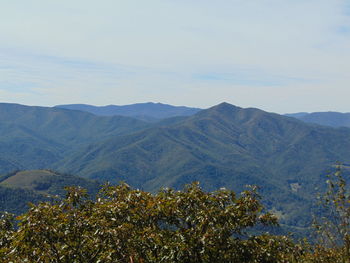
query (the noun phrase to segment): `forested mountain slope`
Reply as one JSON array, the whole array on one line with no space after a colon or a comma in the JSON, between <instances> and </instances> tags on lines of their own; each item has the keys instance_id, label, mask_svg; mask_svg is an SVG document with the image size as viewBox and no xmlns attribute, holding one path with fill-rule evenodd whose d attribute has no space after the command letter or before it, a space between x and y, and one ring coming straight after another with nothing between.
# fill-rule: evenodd
<instances>
[{"instance_id":1,"label":"forested mountain slope","mask_svg":"<svg viewBox=\"0 0 350 263\"><path fill-rule=\"evenodd\" d=\"M261 186L261 190L271 207L281 211L289 221L301 220L296 210L310 209L310 201L316 193L316 188L323 184L326 172L338 161L346 163L350 162L350 129L338 129L309 125L295 119L254 109L244 109L223 103L174 124L151 128L130 135L118 136L88 146L63 159L57 167L78 175L101 180L108 180L116 183L122 180L135 186L148 190L155 190L165 186L179 188L192 181L200 181L205 188L212 190L223 186L240 191L245 184L255 184Z\"/></svg>"},{"instance_id":2,"label":"forested mountain slope","mask_svg":"<svg viewBox=\"0 0 350 263\"><path fill-rule=\"evenodd\" d=\"M71 175L61 174L47 170L31 170L29 171L20 171L2 175L0 178L0 211L6 211L17 214L26 212L28 208L28 203L37 203L41 201L55 200L65 197L66 193L63 187L70 186L79 186L85 188L91 196L94 196L100 188L100 183Z\"/></svg>"},{"instance_id":3,"label":"forested mountain slope","mask_svg":"<svg viewBox=\"0 0 350 263\"><path fill-rule=\"evenodd\" d=\"M89 113L55 108L22 106L24 105L0 103L0 173L4 173L16 170L47 168L64 157L70 151L81 145L98 141L113 135L120 135L143 129L149 125L139 120L121 116L107 117L99 117Z\"/></svg>"},{"instance_id":4,"label":"forested mountain slope","mask_svg":"<svg viewBox=\"0 0 350 263\"><path fill-rule=\"evenodd\" d=\"M88 178L115 183L123 181L135 187L153 191L166 186L178 188L193 181L199 181L206 190L213 190L223 186L240 192L246 184L259 185L268 208L278 212L285 223L303 226L308 219L317 188L322 188L326 174L336 162L350 163L350 128L334 128L305 123L294 118L266 112L252 108L243 109L226 103L222 103L207 110L203 110L192 116L170 118L152 124L126 117L115 116L111 117L97 116L83 112L54 108L31 107L5 104L0 104L0 148L1 174L12 170L39 169L51 169Z\"/></svg>"}]
</instances>

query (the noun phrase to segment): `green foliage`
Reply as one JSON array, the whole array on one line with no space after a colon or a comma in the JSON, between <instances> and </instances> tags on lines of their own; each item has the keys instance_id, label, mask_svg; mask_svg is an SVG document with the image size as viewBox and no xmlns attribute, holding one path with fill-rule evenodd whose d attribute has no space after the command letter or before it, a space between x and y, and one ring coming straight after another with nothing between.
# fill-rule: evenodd
<instances>
[{"instance_id":1,"label":"green foliage","mask_svg":"<svg viewBox=\"0 0 350 263\"><path fill-rule=\"evenodd\" d=\"M298 254L298 262L305 263L350 263L350 200L349 189L347 185L347 181L342 174L340 169L342 166L338 165L335 173L328 175L327 183L328 187L327 191L319 197L320 203L322 210L322 216L316 217L314 223L315 233L317 237L315 244L311 245L305 241L302 245L294 246L294 248L298 247L304 247Z\"/></svg>"},{"instance_id":2,"label":"green foliage","mask_svg":"<svg viewBox=\"0 0 350 263\"><path fill-rule=\"evenodd\" d=\"M0 226L4 238L0 250L4 259L8 262L119 262L177 262L181 263L202 262L290 262L298 257L297 248L288 238L268 235L248 235L246 230L256 225L276 225L276 217L268 213L262 213L262 207L255 188L245 191L238 197L231 191L224 189L213 192L205 192L195 183L188 186L182 191L167 189L155 194L132 189L126 184L115 186L105 185L100 192L95 201L87 199L86 191L81 188L69 188L65 199L54 204L47 202L32 206L28 212L17 218L19 224L17 229L12 228L8 217L4 218Z\"/></svg>"},{"instance_id":3,"label":"green foliage","mask_svg":"<svg viewBox=\"0 0 350 263\"><path fill-rule=\"evenodd\" d=\"M15 230L14 229L14 216L11 214L5 212L1 214L0 219L0 258L4 259L6 258L8 253L8 249L11 245L11 244Z\"/></svg>"},{"instance_id":4,"label":"green foliage","mask_svg":"<svg viewBox=\"0 0 350 263\"><path fill-rule=\"evenodd\" d=\"M333 259L333 262L350 262L350 195L349 188L347 184L347 181L342 174L341 166L338 166L336 172L328 176L329 178L327 181L328 188L326 193L319 198L323 209L323 216L319 218L315 218L315 222L314 225L317 231L318 243L322 245L322 247L318 248L318 253L323 254L325 258Z\"/></svg>"},{"instance_id":5,"label":"green foliage","mask_svg":"<svg viewBox=\"0 0 350 263\"><path fill-rule=\"evenodd\" d=\"M23 214L15 219L13 215L5 213L0 217L0 256L3 262L107 262L144 263L149 262L180 263L243 262L252 263L349 263L350 196L346 181L339 171L329 176L327 193L320 198L324 211L331 212L326 216L318 219L314 226L319 237L317 243L311 244L305 240L297 244L289 237L251 231L253 227L278 225L276 217L269 213L265 213L255 186L243 191L238 197L234 192L223 188L217 191L205 192L195 183L186 186L183 191L165 189L155 194L133 189L125 183L115 186L105 184L94 199L90 200L85 189L78 187L66 187L66 198L50 202L42 202L37 205L32 204L28 212Z\"/></svg>"}]
</instances>

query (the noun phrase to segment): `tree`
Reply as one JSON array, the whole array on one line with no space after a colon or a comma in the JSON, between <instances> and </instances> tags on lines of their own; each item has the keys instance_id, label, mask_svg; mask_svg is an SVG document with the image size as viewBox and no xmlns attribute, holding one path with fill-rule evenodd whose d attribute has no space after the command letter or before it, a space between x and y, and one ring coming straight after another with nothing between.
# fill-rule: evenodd
<instances>
[{"instance_id":1,"label":"tree","mask_svg":"<svg viewBox=\"0 0 350 263\"><path fill-rule=\"evenodd\" d=\"M316 219L314 224L318 238L318 245L316 246L315 255L324 260L323 262L350 262L350 197L349 188L346 180L342 174L341 165L338 165L335 172L332 174L328 175L327 186L327 191L324 195L320 197L320 202L323 209L322 213L323 216Z\"/></svg>"},{"instance_id":2,"label":"tree","mask_svg":"<svg viewBox=\"0 0 350 263\"><path fill-rule=\"evenodd\" d=\"M294 245L287 237L280 237L267 234L257 235L249 235L246 230L257 225L276 225L278 220L272 215L264 212L255 187L246 190L238 198L233 191L223 189L213 192L204 192L196 182L181 191L166 189L155 194L133 189L125 184L115 186L105 185L94 201L88 200L85 189L77 188L67 188L67 195L65 199L55 203L45 202L31 206L28 212L18 218L18 228L5 227L8 238L2 243L1 252L5 260L15 262L141 262L199 262L292 262Z\"/></svg>"},{"instance_id":3,"label":"tree","mask_svg":"<svg viewBox=\"0 0 350 263\"><path fill-rule=\"evenodd\" d=\"M1 214L0 219L0 258L5 258L12 241L14 232L14 215L5 212Z\"/></svg>"}]
</instances>

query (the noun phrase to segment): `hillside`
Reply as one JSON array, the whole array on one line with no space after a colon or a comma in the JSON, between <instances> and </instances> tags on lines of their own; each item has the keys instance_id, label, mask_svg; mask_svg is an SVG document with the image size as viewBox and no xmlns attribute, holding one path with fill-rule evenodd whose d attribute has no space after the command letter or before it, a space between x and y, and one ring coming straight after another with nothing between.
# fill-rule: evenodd
<instances>
[{"instance_id":1,"label":"hillside","mask_svg":"<svg viewBox=\"0 0 350 263\"><path fill-rule=\"evenodd\" d=\"M270 207L281 212L287 222L303 225L307 219L300 217L296 210L305 211L311 208L311 201L316 193L315 188L323 184L325 178L323 177L336 161L348 163L350 159L350 129L335 129L310 125L291 118L269 113L256 109L244 109L223 103L174 124L151 128L131 135L117 136L81 149L58 163L58 167L78 175L101 180L108 180L116 183L122 180L132 185L148 190L155 190L165 186L179 188L192 181L199 181L207 189L212 190L223 186L240 191L247 184L255 184L261 186L261 190Z\"/></svg>"},{"instance_id":2,"label":"hillside","mask_svg":"<svg viewBox=\"0 0 350 263\"><path fill-rule=\"evenodd\" d=\"M19 171L0 176L0 211L6 211L17 214L25 212L28 208L28 203L37 203L41 201L52 200L53 196L64 197L66 192L63 187L70 186L79 186L87 189L88 193L92 195L95 195L99 189L100 184L94 181L89 180L70 175L60 174L47 170L32 170L28 171Z\"/></svg>"},{"instance_id":3,"label":"hillside","mask_svg":"<svg viewBox=\"0 0 350 263\"><path fill-rule=\"evenodd\" d=\"M335 127L350 127L350 113L330 112L315 112L313 113L304 113L286 114L286 116L288 116L296 118L305 122L311 123L328 126Z\"/></svg>"},{"instance_id":4,"label":"hillside","mask_svg":"<svg viewBox=\"0 0 350 263\"><path fill-rule=\"evenodd\" d=\"M70 151L81 145L98 141L112 136L126 134L146 128L148 124L142 121L126 117L119 116L107 117L98 116L88 113L55 108L37 107L33 107L15 104L0 103L0 173L7 173L15 170L38 169L42 169L47 168L64 157Z\"/></svg>"},{"instance_id":5,"label":"hillside","mask_svg":"<svg viewBox=\"0 0 350 263\"><path fill-rule=\"evenodd\" d=\"M96 194L100 184L97 183L97 182L74 176L65 174L61 174L48 170L30 170L26 171L20 171L3 176L0 180L0 186L4 187L13 188L19 188L34 191L41 194L58 195L64 195L65 193L64 187L69 186L79 186L88 190L92 194Z\"/></svg>"},{"instance_id":6,"label":"hillside","mask_svg":"<svg viewBox=\"0 0 350 263\"><path fill-rule=\"evenodd\" d=\"M190 116L200 111L202 109L182 106L174 106L166 104L158 103L140 103L128 105L119 106L115 105L101 106L97 106L82 104L56 105L57 108L61 108L73 110L78 110L95 114L101 116L113 116L117 115L131 117L142 120L147 121L154 122L161 119L170 118L178 116Z\"/></svg>"}]
</instances>

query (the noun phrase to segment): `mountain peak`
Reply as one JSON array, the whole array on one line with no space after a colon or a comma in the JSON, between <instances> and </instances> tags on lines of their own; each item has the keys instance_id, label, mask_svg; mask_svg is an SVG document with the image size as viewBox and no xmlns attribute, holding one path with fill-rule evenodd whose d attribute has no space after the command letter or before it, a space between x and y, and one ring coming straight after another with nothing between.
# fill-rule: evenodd
<instances>
[{"instance_id":1,"label":"mountain peak","mask_svg":"<svg viewBox=\"0 0 350 263\"><path fill-rule=\"evenodd\" d=\"M234 112L238 110L241 110L242 108L236 106L228 103L227 102L223 102L219 104L210 108L209 109L209 110L213 110L222 113L229 113Z\"/></svg>"}]
</instances>

